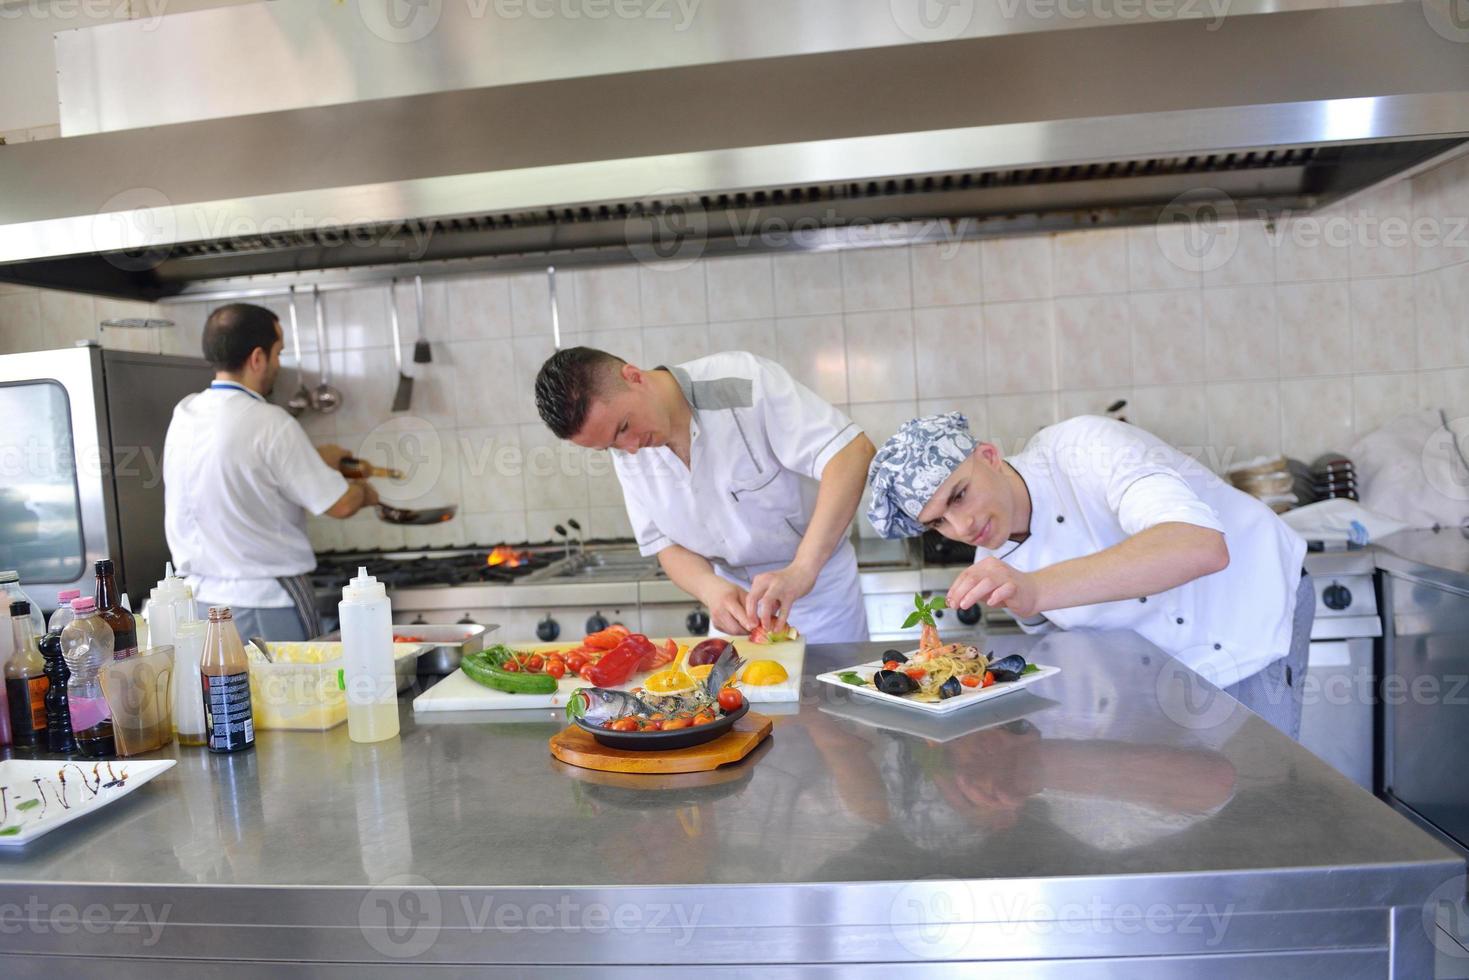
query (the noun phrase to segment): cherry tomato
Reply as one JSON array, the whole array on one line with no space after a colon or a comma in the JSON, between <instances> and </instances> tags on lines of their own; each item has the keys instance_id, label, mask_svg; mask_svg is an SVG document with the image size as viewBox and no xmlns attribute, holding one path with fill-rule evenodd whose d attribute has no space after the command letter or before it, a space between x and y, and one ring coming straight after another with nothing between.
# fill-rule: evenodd
<instances>
[{"instance_id":1,"label":"cherry tomato","mask_svg":"<svg viewBox=\"0 0 1469 980\"><path fill-rule=\"evenodd\" d=\"M559 680L566 674L567 666L559 660L553 660L546 663L545 673L550 676Z\"/></svg>"},{"instance_id":2,"label":"cherry tomato","mask_svg":"<svg viewBox=\"0 0 1469 980\"><path fill-rule=\"evenodd\" d=\"M975 675L964 675L960 678L962 686L969 687L978 687L982 683L981 678Z\"/></svg>"},{"instance_id":3,"label":"cherry tomato","mask_svg":"<svg viewBox=\"0 0 1469 980\"><path fill-rule=\"evenodd\" d=\"M589 675L592 669L593 665L589 664L585 664L577 671L578 675L584 679L590 680Z\"/></svg>"},{"instance_id":4,"label":"cherry tomato","mask_svg":"<svg viewBox=\"0 0 1469 980\"><path fill-rule=\"evenodd\" d=\"M579 674L588 661L585 655L577 652L573 652L565 656L565 662L566 666L571 672Z\"/></svg>"},{"instance_id":5,"label":"cherry tomato","mask_svg":"<svg viewBox=\"0 0 1469 980\"><path fill-rule=\"evenodd\" d=\"M984 674L983 683L983 687L988 687L997 682L993 672L986 670Z\"/></svg>"},{"instance_id":6,"label":"cherry tomato","mask_svg":"<svg viewBox=\"0 0 1469 980\"><path fill-rule=\"evenodd\" d=\"M520 667L518 662L514 657L505 661L502 669L508 672L520 672Z\"/></svg>"},{"instance_id":7,"label":"cherry tomato","mask_svg":"<svg viewBox=\"0 0 1469 980\"><path fill-rule=\"evenodd\" d=\"M888 670L897 670L900 666L898 662L889 660L884 662L883 669Z\"/></svg>"},{"instance_id":8,"label":"cherry tomato","mask_svg":"<svg viewBox=\"0 0 1469 980\"><path fill-rule=\"evenodd\" d=\"M739 690L732 688L725 688L718 693L718 703L723 712L730 713L736 711L743 704L743 695Z\"/></svg>"},{"instance_id":9,"label":"cherry tomato","mask_svg":"<svg viewBox=\"0 0 1469 980\"><path fill-rule=\"evenodd\" d=\"M634 717L625 717L623 718L615 719L609 726L612 730L621 732L634 731L638 730L638 719Z\"/></svg>"},{"instance_id":10,"label":"cherry tomato","mask_svg":"<svg viewBox=\"0 0 1469 980\"><path fill-rule=\"evenodd\" d=\"M903 671L906 675L915 680L919 680L926 675L926 669L919 667L909 667Z\"/></svg>"},{"instance_id":11,"label":"cherry tomato","mask_svg":"<svg viewBox=\"0 0 1469 980\"><path fill-rule=\"evenodd\" d=\"M665 731L681 729L690 727L690 719L680 717L664 720L661 724L661 730Z\"/></svg>"},{"instance_id":12,"label":"cherry tomato","mask_svg":"<svg viewBox=\"0 0 1469 980\"><path fill-rule=\"evenodd\" d=\"M542 671L545 665L545 661L543 657L539 655L533 654L525 659L524 669L528 672L538 672Z\"/></svg>"}]
</instances>

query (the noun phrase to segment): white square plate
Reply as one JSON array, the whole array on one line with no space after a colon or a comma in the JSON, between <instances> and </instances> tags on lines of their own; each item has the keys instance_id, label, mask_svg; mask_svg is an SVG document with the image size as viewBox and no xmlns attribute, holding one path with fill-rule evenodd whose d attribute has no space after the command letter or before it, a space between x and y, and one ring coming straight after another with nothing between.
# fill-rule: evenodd
<instances>
[{"instance_id":1,"label":"white square plate","mask_svg":"<svg viewBox=\"0 0 1469 980\"><path fill-rule=\"evenodd\" d=\"M944 715L974 704L982 703L1026 688L1060 672L1060 667L1038 665L1036 671L1009 682L997 682L987 688L966 689L959 695L939 702L923 702L884 693L869 685L857 686L843 681L838 674L853 670L868 679L883 666L880 660L861 664L818 675L816 679L858 695L934 715Z\"/></svg>"},{"instance_id":2,"label":"white square plate","mask_svg":"<svg viewBox=\"0 0 1469 980\"><path fill-rule=\"evenodd\" d=\"M0 846L20 846L82 816L93 813L126 795L176 764L176 760L168 760L40 761L11 759L0 761L0 787L4 787L4 803L0 807ZM59 771L65 774L63 806L63 785L58 776ZM92 776L96 765L98 777Z\"/></svg>"}]
</instances>

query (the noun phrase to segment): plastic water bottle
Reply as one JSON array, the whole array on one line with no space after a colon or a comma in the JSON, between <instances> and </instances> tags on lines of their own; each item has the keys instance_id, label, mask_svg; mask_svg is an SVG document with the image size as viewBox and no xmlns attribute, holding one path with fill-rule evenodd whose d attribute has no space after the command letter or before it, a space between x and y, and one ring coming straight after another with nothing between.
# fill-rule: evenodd
<instances>
[{"instance_id":1,"label":"plastic water bottle","mask_svg":"<svg viewBox=\"0 0 1469 980\"><path fill-rule=\"evenodd\" d=\"M358 575L344 587L339 613L343 646L343 664L349 736L355 742L373 742L397 736L400 732L392 635L391 606L383 584L359 567Z\"/></svg>"},{"instance_id":2,"label":"plastic water bottle","mask_svg":"<svg viewBox=\"0 0 1469 980\"><path fill-rule=\"evenodd\" d=\"M3 599L3 609L7 610L12 602L24 601L30 604L31 629L34 635L39 636L46 632L46 624L41 609L22 588L19 574L13 570L0 571L0 587L8 594L8 598ZM6 647L11 646L7 640Z\"/></svg>"},{"instance_id":3,"label":"plastic water bottle","mask_svg":"<svg viewBox=\"0 0 1469 980\"><path fill-rule=\"evenodd\" d=\"M98 675L99 668L113 657L114 638L111 628L101 617L92 598L83 596L73 601L72 606L76 619L65 627L61 635L63 654L70 672L67 697L73 735L79 752L90 757L109 757L115 755L115 745L110 712Z\"/></svg>"},{"instance_id":4,"label":"plastic water bottle","mask_svg":"<svg viewBox=\"0 0 1469 980\"><path fill-rule=\"evenodd\" d=\"M60 633L63 628L75 619L75 614L71 608L72 601L80 597L80 590L70 589L58 592L58 607L52 614L47 624L46 632Z\"/></svg>"}]
</instances>

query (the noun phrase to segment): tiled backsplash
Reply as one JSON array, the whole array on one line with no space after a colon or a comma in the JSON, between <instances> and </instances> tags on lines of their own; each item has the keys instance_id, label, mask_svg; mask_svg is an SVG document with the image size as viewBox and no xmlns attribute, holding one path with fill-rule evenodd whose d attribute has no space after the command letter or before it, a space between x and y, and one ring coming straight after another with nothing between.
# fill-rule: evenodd
<instances>
[{"instance_id":1,"label":"tiled backsplash","mask_svg":"<svg viewBox=\"0 0 1469 980\"><path fill-rule=\"evenodd\" d=\"M1274 223L1240 221L1199 240L1189 228L1106 230L931 245L709 258L679 267L627 264L557 273L562 343L599 346L647 367L721 350L746 349L771 357L853 416L878 443L913 414L960 409L976 430L1012 452L1040 426L1126 398L1128 417L1219 468L1258 454L1285 452L1307 460L1326 450L1347 450L1358 436L1420 405L1469 412L1469 156L1422 175L1382 187L1331 211ZM553 349L547 276L538 272L428 281L423 333L434 345L431 365L410 363L419 328L409 284L398 290L406 363L416 382L408 419L389 413L396 381L386 285L326 294L330 374L346 396L340 412L302 418L314 440L337 442L385 463L422 465L397 501L409 504L462 503L458 519L433 528L394 529L365 514L347 522L313 521L318 548L428 546L548 538L553 525L575 516L590 537L628 534L618 485L606 456L557 443L537 420L530 391L536 370ZM103 314L108 301L13 289L0 295L0 349L65 345ZM162 335L120 338L148 349L195 351L208 305L165 305L160 309L180 326ZM312 385L321 361L308 296L299 307L304 368ZM289 368L277 384L283 402L297 382Z\"/></svg>"}]
</instances>

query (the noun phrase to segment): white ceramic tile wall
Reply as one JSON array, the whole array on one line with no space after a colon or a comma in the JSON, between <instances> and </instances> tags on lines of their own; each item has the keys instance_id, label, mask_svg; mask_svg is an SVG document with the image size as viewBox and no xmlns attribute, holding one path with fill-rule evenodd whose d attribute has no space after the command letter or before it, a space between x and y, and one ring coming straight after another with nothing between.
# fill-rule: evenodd
<instances>
[{"instance_id":1,"label":"white ceramic tile wall","mask_svg":"<svg viewBox=\"0 0 1469 980\"><path fill-rule=\"evenodd\" d=\"M558 273L558 301L564 342L598 345L651 367L728 349L750 349L776 359L882 440L913 414L962 409L975 427L1012 452L1041 426L1127 398L1130 418L1219 468L1260 453L1288 452L1301 457L1350 448L1351 441L1403 412L1433 405L1469 415L1469 163L1469 156L1412 179L1378 188L1327 212L1265 225L1245 222L1202 244L1181 227L1110 230L909 247L711 258L678 268L623 266ZM371 519L313 522L320 547L418 545L548 538L554 525L574 516L590 536L627 534L620 493L606 456L557 445L536 417L530 384L552 347L546 275L521 274L427 282L422 334L433 342L434 363L407 367L416 379L411 425L389 421L395 379L385 287L328 297L329 363L347 401L337 415L303 419L314 439L375 448L384 462L421 466L402 503L460 502L460 518L430 530L391 529ZM98 318L158 310L71 294L0 286L0 351L62 346L94 333ZM207 307L164 305L177 327L150 335L106 331L104 343L193 353ZM299 304L304 365L311 384L319 363L310 298ZM410 287L397 293L406 355L421 332ZM282 399L296 383L289 370L280 381ZM286 302L269 303L286 319Z\"/></svg>"}]
</instances>

